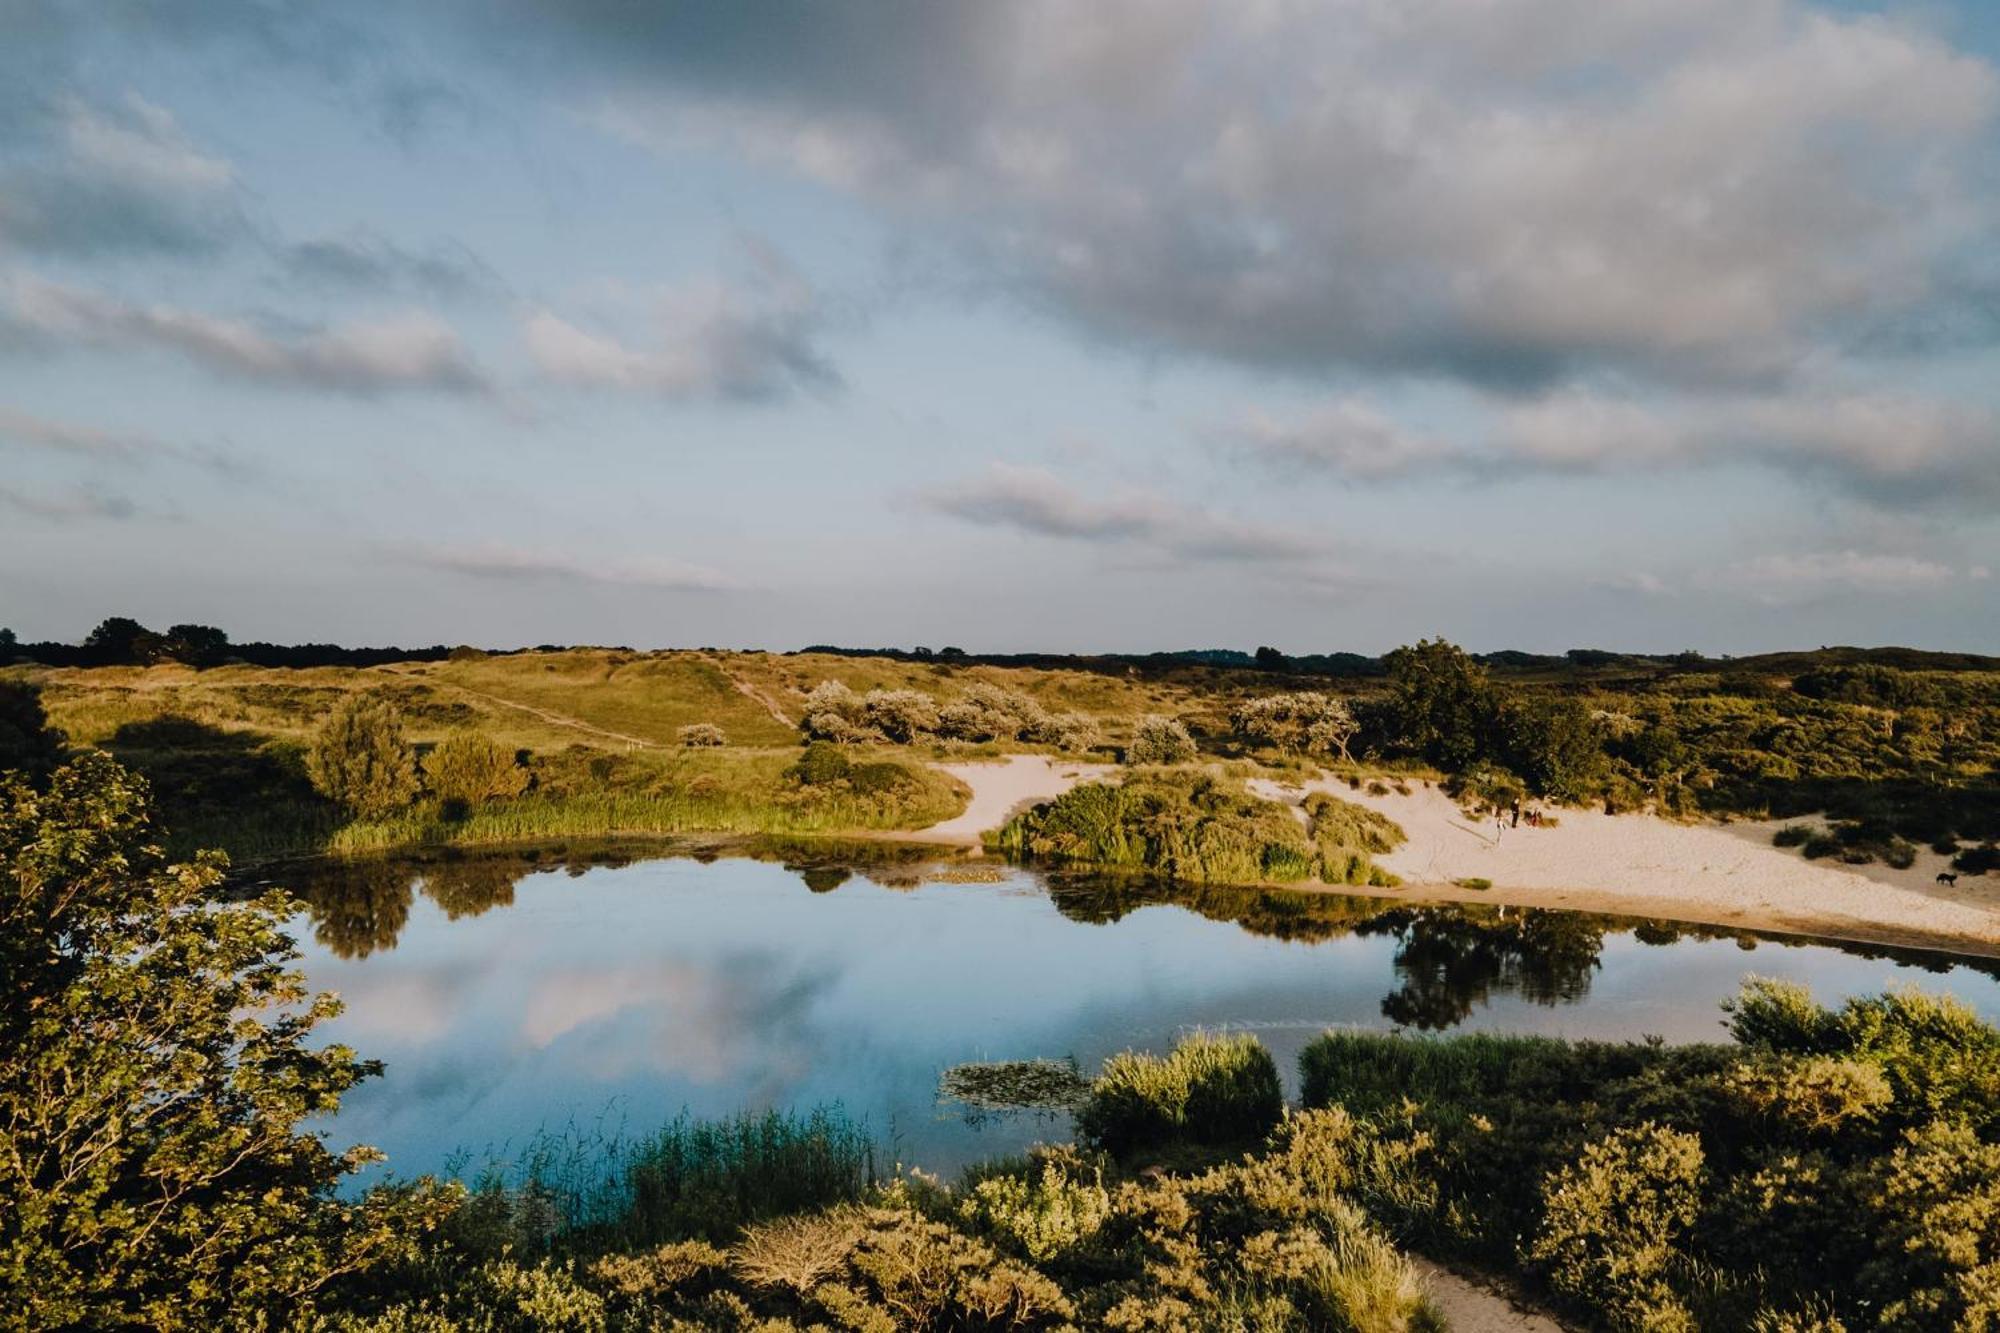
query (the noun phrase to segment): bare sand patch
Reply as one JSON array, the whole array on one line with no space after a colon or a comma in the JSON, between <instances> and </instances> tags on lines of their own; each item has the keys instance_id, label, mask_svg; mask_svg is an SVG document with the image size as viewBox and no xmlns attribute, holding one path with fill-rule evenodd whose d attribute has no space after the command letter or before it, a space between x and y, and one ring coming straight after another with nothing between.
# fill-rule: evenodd
<instances>
[{"instance_id":1,"label":"bare sand patch","mask_svg":"<svg viewBox=\"0 0 2000 1333\"><path fill-rule=\"evenodd\" d=\"M1607 815L1597 810L1555 809L1556 828L1470 819L1436 786L1376 796L1324 778L1301 787L1254 779L1252 789L1274 799L1297 801L1309 790L1323 790L1395 819L1410 839L1402 848L1374 859L1406 882L1387 895L1556 907L2000 955L2000 878L1965 876L1952 888L1933 882L1947 859L1925 850L1907 871L1879 865L1855 867L1806 860L1795 851L1770 845L1779 822L1682 823L1646 815ZM1490 890L1468 890L1464 881L1490 880Z\"/></svg>"},{"instance_id":2,"label":"bare sand patch","mask_svg":"<svg viewBox=\"0 0 2000 1333\"><path fill-rule=\"evenodd\" d=\"M914 841L979 846L984 832L998 828L1022 808L1060 796L1081 782L1101 779L1115 770L1112 765L1068 762L1041 755L1015 754L991 760L935 764L935 768L965 783L973 794L965 810L952 819L905 835Z\"/></svg>"}]
</instances>

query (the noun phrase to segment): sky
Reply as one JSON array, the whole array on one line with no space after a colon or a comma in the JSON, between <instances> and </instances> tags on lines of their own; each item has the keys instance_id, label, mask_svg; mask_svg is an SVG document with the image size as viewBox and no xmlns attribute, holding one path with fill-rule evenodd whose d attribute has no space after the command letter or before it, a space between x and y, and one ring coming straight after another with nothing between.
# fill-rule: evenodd
<instances>
[{"instance_id":1,"label":"sky","mask_svg":"<svg viewBox=\"0 0 2000 1333\"><path fill-rule=\"evenodd\" d=\"M0 1L0 620L25 639L78 639L106 615L220 625L240 640L794 648L814 643L1090 652L1221 646L1371 652L1436 633L1477 648L1747 651L1853 643L2000 651L2000 5L1809 0L761 0L430 0L425 5L225 0Z\"/></svg>"}]
</instances>

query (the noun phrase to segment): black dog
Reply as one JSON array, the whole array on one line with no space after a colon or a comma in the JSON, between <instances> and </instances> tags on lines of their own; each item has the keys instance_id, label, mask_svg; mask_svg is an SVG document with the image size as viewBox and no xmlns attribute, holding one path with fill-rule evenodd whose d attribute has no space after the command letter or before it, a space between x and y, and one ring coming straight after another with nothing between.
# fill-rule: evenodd
<instances>
[{"instance_id":1,"label":"black dog","mask_svg":"<svg viewBox=\"0 0 2000 1333\"><path fill-rule=\"evenodd\" d=\"M1936 876L1936 883L1948 886L1955 887L1958 877L1956 873L1941 873Z\"/></svg>"}]
</instances>

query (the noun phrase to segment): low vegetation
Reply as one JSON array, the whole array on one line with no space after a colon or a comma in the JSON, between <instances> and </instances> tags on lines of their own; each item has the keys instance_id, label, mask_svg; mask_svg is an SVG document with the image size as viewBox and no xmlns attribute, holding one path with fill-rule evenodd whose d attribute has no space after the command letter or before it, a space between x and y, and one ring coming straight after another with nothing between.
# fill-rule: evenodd
<instances>
[{"instance_id":1,"label":"low vegetation","mask_svg":"<svg viewBox=\"0 0 2000 1333\"><path fill-rule=\"evenodd\" d=\"M1035 860L1150 873L1193 884L1322 883L1387 886L1398 882L1369 858L1392 849L1404 840L1403 831L1382 815L1323 793L1308 798L1305 823L1290 806L1251 795L1239 781L1203 770L1132 771L1118 784L1087 783L1011 819L992 839L997 850Z\"/></svg>"},{"instance_id":2,"label":"low vegetation","mask_svg":"<svg viewBox=\"0 0 2000 1333\"><path fill-rule=\"evenodd\" d=\"M1906 991L1825 1008L1792 985L1754 981L1728 1008L1732 1044L1677 1047L1478 1035L1445 1040L1329 1032L1301 1053L1302 1107L1287 1108L1276 1062L1254 1038L1195 1035L1164 1055L1125 1053L1066 1095L1081 1143L980 1166L955 1185L887 1172L870 1138L834 1111L677 1122L628 1144L545 1142L462 1183L426 1179L343 1189L369 1152L332 1153L309 1129L378 1068L347 1048L312 1044L337 1002L305 993L280 925L293 906L283 894L227 899L215 856L174 864L161 853L145 781L104 755L0 774L0 1096L0 1305L10 1326L395 1333L452 1329L627 1330L1339 1328L1398 1333L1442 1328L1405 1250L1509 1275L1594 1329L1936 1330L1988 1327L2000 1314L2000 1033L1955 1002ZM426 889L450 910L477 911L507 877L426 871ZM1345 836L1387 836L1361 820Z\"/></svg>"}]
</instances>

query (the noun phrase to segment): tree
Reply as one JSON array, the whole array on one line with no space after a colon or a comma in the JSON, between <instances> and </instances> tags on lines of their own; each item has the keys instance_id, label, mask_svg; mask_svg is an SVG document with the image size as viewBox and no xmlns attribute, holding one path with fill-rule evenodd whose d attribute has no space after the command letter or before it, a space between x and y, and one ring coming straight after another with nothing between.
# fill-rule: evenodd
<instances>
[{"instance_id":1,"label":"tree","mask_svg":"<svg viewBox=\"0 0 2000 1333\"><path fill-rule=\"evenodd\" d=\"M692 724L678 728L678 737L682 745L689 748L707 748L724 746L728 743L725 730L716 724L703 722Z\"/></svg>"},{"instance_id":2,"label":"tree","mask_svg":"<svg viewBox=\"0 0 2000 1333\"><path fill-rule=\"evenodd\" d=\"M84 640L83 647L97 663L105 665L147 665L159 659L165 649L165 639L129 617L111 617L101 622Z\"/></svg>"},{"instance_id":3,"label":"tree","mask_svg":"<svg viewBox=\"0 0 2000 1333\"><path fill-rule=\"evenodd\" d=\"M1532 701L1508 700L1499 708L1498 719L1501 746L1507 765L1534 793L1572 803L1589 799L1606 766L1603 728L1586 706L1573 699L1541 699Z\"/></svg>"},{"instance_id":4,"label":"tree","mask_svg":"<svg viewBox=\"0 0 2000 1333\"><path fill-rule=\"evenodd\" d=\"M362 1147L335 1155L299 1123L333 1113L345 1091L378 1070L343 1047L310 1047L312 1029L339 1009L331 996L307 996L282 924L292 906L281 893L242 903L216 899L224 868L215 853L169 866L158 849L144 781L95 752L56 770L44 792L15 775L0 776L0 1144L0 1303L13 1327L201 1329L261 1321L274 1326L335 1278L408 1253L453 1199L430 1186L377 1191L351 1204L334 1193L341 1179L376 1155Z\"/></svg>"},{"instance_id":5,"label":"tree","mask_svg":"<svg viewBox=\"0 0 2000 1333\"><path fill-rule=\"evenodd\" d=\"M1140 719L1133 740L1125 752L1125 761L1132 765L1181 763L1195 759L1198 748L1183 724L1178 719L1156 715L1148 715Z\"/></svg>"},{"instance_id":6,"label":"tree","mask_svg":"<svg viewBox=\"0 0 2000 1333\"><path fill-rule=\"evenodd\" d=\"M26 681L0 681L0 772L17 771L34 781L43 778L60 762L64 749L64 735L49 725L38 689Z\"/></svg>"},{"instance_id":7,"label":"tree","mask_svg":"<svg viewBox=\"0 0 2000 1333\"><path fill-rule=\"evenodd\" d=\"M518 763L516 752L470 730L459 730L446 737L424 757L421 765L431 793L446 803L466 809L489 801L517 796L528 786L529 772Z\"/></svg>"},{"instance_id":8,"label":"tree","mask_svg":"<svg viewBox=\"0 0 2000 1333\"><path fill-rule=\"evenodd\" d=\"M1444 769L1456 772L1483 755L1498 700L1485 670L1458 647L1441 638L1398 648L1386 656L1391 695L1389 717L1397 742Z\"/></svg>"},{"instance_id":9,"label":"tree","mask_svg":"<svg viewBox=\"0 0 2000 1333\"><path fill-rule=\"evenodd\" d=\"M400 712L389 701L368 695L352 695L342 702L314 737L304 757L308 778L322 795L361 817L380 817L410 804L420 791L414 752L405 738Z\"/></svg>"},{"instance_id":10,"label":"tree","mask_svg":"<svg viewBox=\"0 0 2000 1333\"><path fill-rule=\"evenodd\" d=\"M179 624L170 627L165 636L161 649L162 655L185 664L198 667L214 665L222 660L228 647L228 635L223 631L213 627L194 624Z\"/></svg>"}]
</instances>

